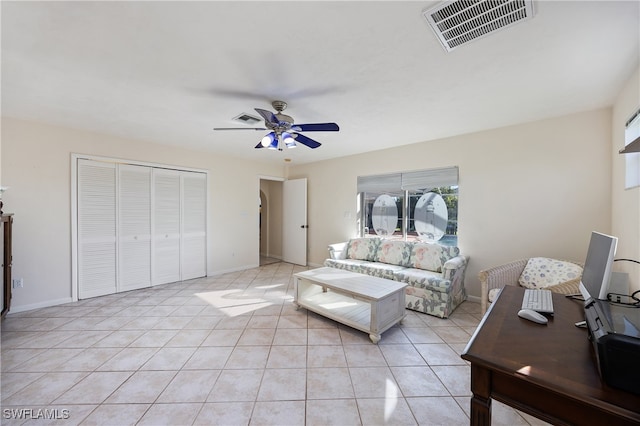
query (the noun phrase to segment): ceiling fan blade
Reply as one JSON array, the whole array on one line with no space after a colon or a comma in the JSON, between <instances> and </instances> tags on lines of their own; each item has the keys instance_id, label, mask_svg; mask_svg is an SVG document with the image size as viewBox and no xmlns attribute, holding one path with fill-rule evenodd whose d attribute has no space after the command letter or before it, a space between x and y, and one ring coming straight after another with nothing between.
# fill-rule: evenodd
<instances>
[{"instance_id":1,"label":"ceiling fan blade","mask_svg":"<svg viewBox=\"0 0 640 426\"><path fill-rule=\"evenodd\" d=\"M292 127L293 130L306 132L311 131L339 131L339 126L335 123L311 123L309 124L294 124Z\"/></svg>"},{"instance_id":2,"label":"ceiling fan blade","mask_svg":"<svg viewBox=\"0 0 640 426\"><path fill-rule=\"evenodd\" d=\"M242 127L238 128L215 128L212 130L250 130L261 131L268 130L265 128L247 128Z\"/></svg>"},{"instance_id":3,"label":"ceiling fan blade","mask_svg":"<svg viewBox=\"0 0 640 426\"><path fill-rule=\"evenodd\" d=\"M322 145L318 142L301 134L293 134L294 137L296 142L299 142L313 149L317 148Z\"/></svg>"},{"instance_id":4,"label":"ceiling fan blade","mask_svg":"<svg viewBox=\"0 0 640 426\"><path fill-rule=\"evenodd\" d=\"M279 121L274 114L270 111L258 108L254 108L256 112L257 112L264 118L266 122L276 125L278 125Z\"/></svg>"}]
</instances>

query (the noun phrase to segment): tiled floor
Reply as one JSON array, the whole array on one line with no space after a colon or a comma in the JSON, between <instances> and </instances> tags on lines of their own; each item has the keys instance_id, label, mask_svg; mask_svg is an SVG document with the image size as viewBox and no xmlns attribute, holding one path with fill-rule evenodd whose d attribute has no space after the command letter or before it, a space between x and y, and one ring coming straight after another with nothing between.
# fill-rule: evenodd
<instances>
[{"instance_id":1,"label":"tiled floor","mask_svg":"<svg viewBox=\"0 0 640 426\"><path fill-rule=\"evenodd\" d=\"M265 266L270 264L275 263L281 262L281 260L277 258L269 257L261 255L260 254L259 261L259 265L261 266Z\"/></svg>"},{"instance_id":2,"label":"tiled floor","mask_svg":"<svg viewBox=\"0 0 640 426\"><path fill-rule=\"evenodd\" d=\"M384 333L378 346L371 343L367 335L292 306L293 273L303 269L286 263L277 263L249 270L85 300L75 303L10 315L2 322L2 424L120 425L383 425L464 425L469 424L469 367L459 356L481 318L479 304L465 302L446 320L409 311L404 323ZM494 401L493 424L519 424L540 423Z\"/></svg>"}]
</instances>

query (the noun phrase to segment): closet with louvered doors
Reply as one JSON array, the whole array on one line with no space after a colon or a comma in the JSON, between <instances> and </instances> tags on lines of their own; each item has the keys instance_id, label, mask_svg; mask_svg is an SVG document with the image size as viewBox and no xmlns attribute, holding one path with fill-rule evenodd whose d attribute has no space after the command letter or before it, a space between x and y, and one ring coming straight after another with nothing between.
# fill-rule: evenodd
<instances>
[{"instance_id":1,"label":"closet with louvered doors","mask_svg":"<svg viewBox=\"0 0 640 426\"><path fill-rule=\"evenodd\" d=\"M81 299L206 276L206 211L207 175L203 172L170 169L166 168L77 158L76 222L77 295Z\"/></svg>"}]
</instances>

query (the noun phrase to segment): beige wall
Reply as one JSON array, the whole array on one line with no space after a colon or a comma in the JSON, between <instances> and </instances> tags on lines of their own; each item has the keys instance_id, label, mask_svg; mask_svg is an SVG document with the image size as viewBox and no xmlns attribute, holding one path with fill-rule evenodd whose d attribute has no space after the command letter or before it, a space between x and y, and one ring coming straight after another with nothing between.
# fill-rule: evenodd
<instances>
[{"instance_id":1,"label":"beige wall","mask_svg":"<svg viewBox=\"0 0 640 426\"><path fill-rule=\"evenodd\" d=\"M609 233L611 229L610 189L611 185L611 109L604 109L573 115L358 155L290 168L291 178L307 177L309 184L309 264L321 264L327 253L327 244L346 240L356 234L356 176L458 165L460 178L459 225L459 246L464 253L470 256L466 285L470 296L479 296L478 273L481 269L529 256L547 256L566 259L584 260L591 230Z\"/></svg>"},{"instance_id":2,"label":"beige wall","mask_svg":"<svg viewBox=\"0 0 640 426\"><path fill-rule=\"evenodd\" d=\"M613 171L611 192L612 196L612 233L619 238L616 258L627 258L640 260L640 187L624 190L625 157L617 152L624 147L624 127L631 114L640 107L640 67L630 78L618 97L613 107L612 130L612 157ZM616 262L614 270L629 273L630 290L640 290L640 265L627 262Z\"/></svg>"},{"instance_id":3,"label":"beige wall","mask_svg":"<svg viewBox=\"0 0 640 426\"><path fill-rule=\"evenodd\" d=\"M229 158L223 158L208 154L46 125L2 118L2 182L11 189L4 194L5 211L15 214L14 231L13 276L24 278L24 288L13 290L12 312L70 301L71 293L71 154L75 153L132 160L206 170L209 172L209 212L208 273L211 275L258 266L258 217L259 175L282 176L282 167Z\"/></svg>"},{"instance_id":4,"label":"beige wall","mask_svg":"<svg viewBox=\"0 0 640 426\"><path fill-rule=\"evenodd\" d=\"M525 124L305 165L282 167L217 156L8 118L2 118L1 183L11 189L4 194L5 211L15 213L13 277L24 277L25 288L14 290L13 312L69 301L71 294L71 153L78 153L209 170L209 223L211 239L208 249L208 271L210 275L257 266L259 253L257 197L260 189L260 176L308 178L309 265L320 265L327 254L326 245L355 236L357 229L356 176L456 165L460 168L459 246L471 258L466 281L469 294L477 297L479 293L477 274L481 269L516 259L537 255L579 260L584 259L591 229L620 236L618 257L640 258L640 189L623 190L621 180L624 164L618 152L624 122L633 109L638 106L638 74L636 70L612 108L587 112Z\"/></svg>"}]
</instances>

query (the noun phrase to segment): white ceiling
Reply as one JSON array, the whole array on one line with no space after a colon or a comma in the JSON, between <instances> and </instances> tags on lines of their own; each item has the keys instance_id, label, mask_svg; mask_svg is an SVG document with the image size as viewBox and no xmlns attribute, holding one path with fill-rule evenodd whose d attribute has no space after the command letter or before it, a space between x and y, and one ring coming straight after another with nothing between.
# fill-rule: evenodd
<instances>
[{"instance_id":1,"label":"white ceiling","mask_svg":"<svg viewBox=\"0 0 640 426\"><path fill-rule=\"evenodd\" d=\"M2 2L2 115L10 116L217 153L276 162L289 158L299 164L435 139L609 106L640 61L640 3L636 1L535 1L535 18L446 53L422 16L422 11L439 2L410 1L186 2ZM315 151L305 147L281 152L254 148L265 132L245 131L213 131L213 127L239 127L231 119L241 113L255 114L254 107L272 110L270 102L278 98L290 104L286 111L297 123L336 122L341 126L339 133L304 133L323 144Z\"/></svg>"}]
</instances>

